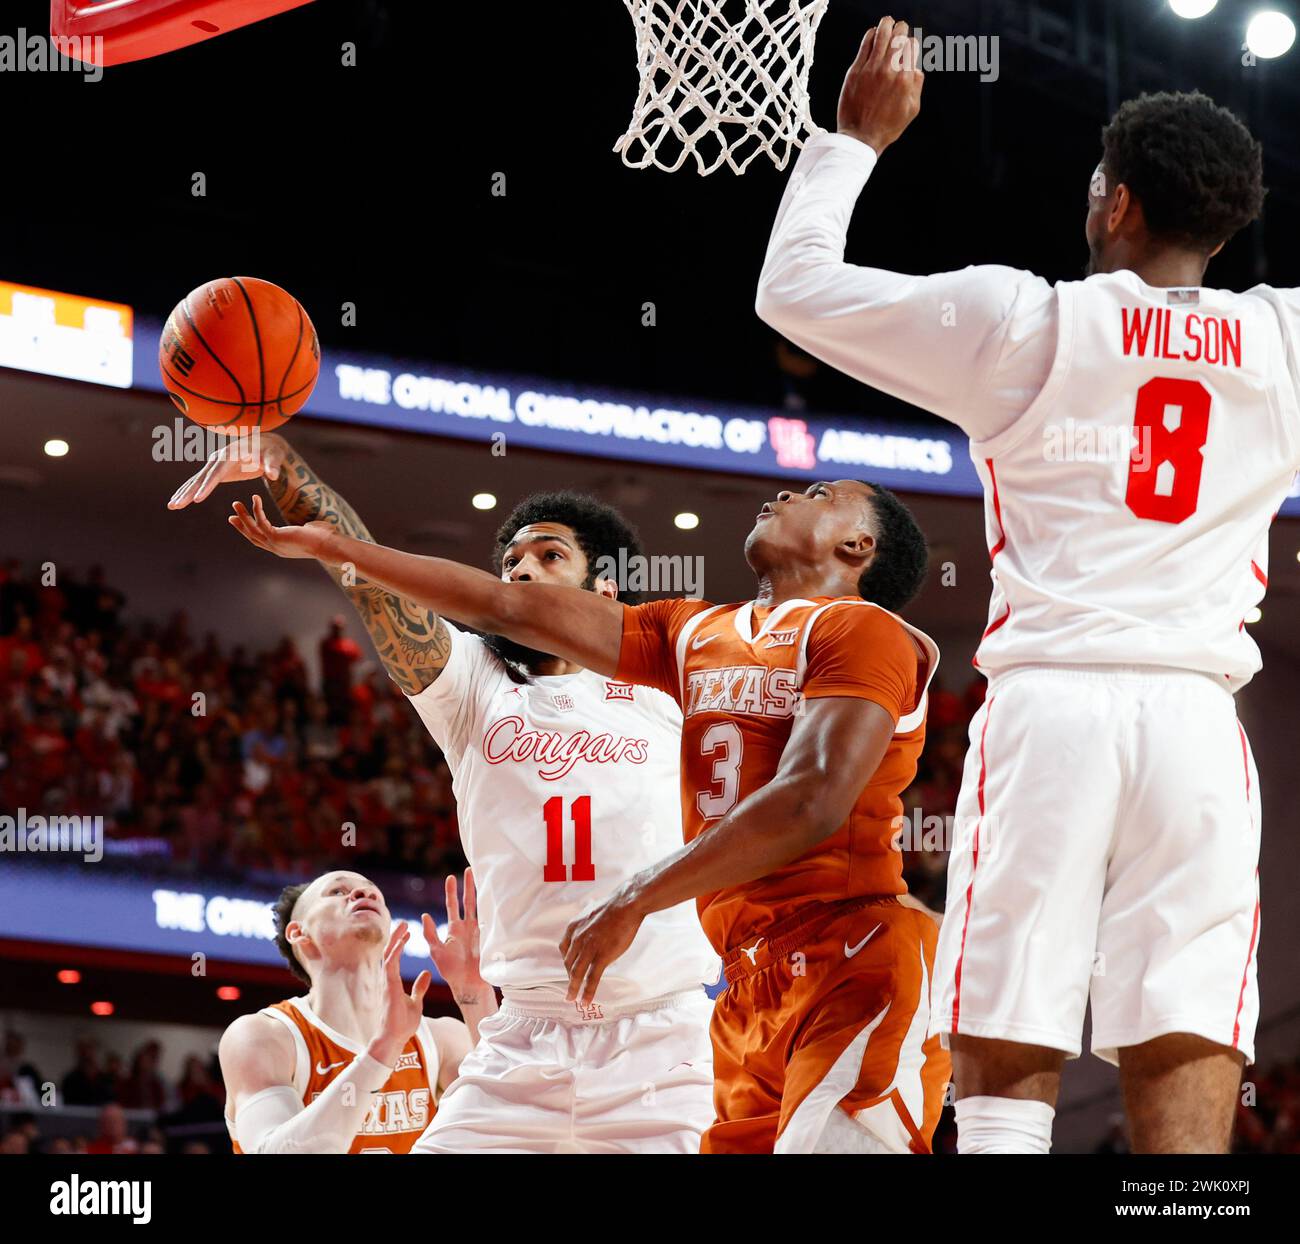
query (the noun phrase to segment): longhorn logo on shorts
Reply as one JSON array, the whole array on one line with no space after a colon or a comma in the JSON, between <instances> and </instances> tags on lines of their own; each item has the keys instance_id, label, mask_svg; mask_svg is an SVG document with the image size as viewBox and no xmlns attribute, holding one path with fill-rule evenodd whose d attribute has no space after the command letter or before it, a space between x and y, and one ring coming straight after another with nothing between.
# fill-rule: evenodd
<instances>
[{"instance_id":1,"label":"longhorn logo on shorts","mask_svg":"<svg viewBox=\"0 0 1300 1244\"><path fill-rule=\"evenodd\" d=\"M740 952L750 957L751 966L756 966L756 957L757 951L765 939L761 938L751 947L742 947Z\"/></svg>"}]
</instances>

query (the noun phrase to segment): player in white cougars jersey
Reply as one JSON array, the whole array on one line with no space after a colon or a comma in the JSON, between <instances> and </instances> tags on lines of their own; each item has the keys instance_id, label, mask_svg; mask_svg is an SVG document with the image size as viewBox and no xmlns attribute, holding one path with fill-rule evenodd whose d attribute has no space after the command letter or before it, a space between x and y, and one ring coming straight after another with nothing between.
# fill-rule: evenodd
<instances>
[{"instance_id":1,"label":"player in white cougars jersey","mask_svg":"<svg viewBox=\"0 0 1300 1244\"><path fill-rule=\"evenodd\" d=\"M712 1004L702 985L716 982L721 967L689 902L649 919L635 943L608 971L594 1005L582 1008L565 1001L569 978L558 946L568 923L609 896L625 879L682 846L679 769L681 713L667 695L602 677L497 637L480 638L352 574L329 570L364 619L379 657L444 751L454 779L462 841L475 878L479 911L481 976L504 993L501 1010L480 1025L480 1036L413 1152L698 1152L701 1133L713 1121ZM580 586L628 600L613 579L597 575L596 564L641 555L635 532L615 511L589 497L562 493L533 496L518 506L499 532L495 555L503 578ZM349 536L372 540L360 518L280 436L264 435L255 461L221 451L172 497L171 509L204 500L218 484L260 477L290 523L328 522Z\"/></svg>"},{"instance_id":2,"label":"player in white cougars jersey","mask_svg":"<svg viewBox=\"0 0 1300 1244\"><path fill-rule=\"evenodd\" d=\"M501 1011L480 1026L480 1043L461 1063L460 1074L414 1152L698 1152L701 1132L713 1120L711 1048L707 1034L712 1005L701 984L717 980L720 964L704 937L691 902L658 914L615 965L596 1001L586 1006L566 1001L568 976L559 947L568 922L601 902L636 872L681 846L679 785L680 711L666 695L604 677L496 636L485 640L443 622L451 648L441 675L411 700L452 767L463 844L479 889L481 975L504 993ZM618 585L594 571L601 558L639 553L635 534L612 509L585 497L562 493L535 495L520 504L500 529L496 553L501 576L513 581L564 583L615 596Z\"/></svg>"},{"instance_id":3,"label":"player in white cougars jersey","mask_svg":"<svg viewBox=\"0 0 1300 1244\"><path fill-rule=\"evenodd\" d=\"M906 25L887 19L867 36L841 93L838 133L811 137L792 173L769 244L756 309L789 339L853 377L950 420L966 431L984 487L994 593L976 664L989 678L989 695L972 723L935 978L935 1021L953 1051L960 1152L1047 1151L1063 1060L1078 1055L1085 1007L1091 997L1094 1053L1119 1065L1136 1151L1226 1151L1243 1061L1251 1060L1257 1011L1259 789L1251 754L1231 697L1261 665L1244 620L1267 586L1267 533L1300 465L1300 298L1262 286L1240 295L1201 286L1208 260L1261 210L1261 150L1235 116L1200 95L1153 95L1123 105L1107 129L1088 204L1089 278L1053 285L1026 272L991 265L917 278L843 262L852 208L880 156L918 112L922 80Z\"/></svg>"}]
</instances>

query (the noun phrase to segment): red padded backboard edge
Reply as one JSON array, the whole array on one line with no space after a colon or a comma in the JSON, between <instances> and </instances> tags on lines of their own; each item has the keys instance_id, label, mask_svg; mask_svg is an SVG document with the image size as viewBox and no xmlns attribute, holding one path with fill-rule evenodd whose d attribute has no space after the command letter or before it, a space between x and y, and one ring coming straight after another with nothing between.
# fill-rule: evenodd
<instances>
[{"instance_id":1,"label":"red padded backboard edge","mask_svg":"<svg viewBox=\"0 0 1300 1244\"><path fill-rule=\"evenodd\" d=\"M60 51L86 63L107 66L160 55L213 37L306 4L312 0L115 0L93 5L83 0L51 0L51 34Z\"/></svg>"}]
</instances>

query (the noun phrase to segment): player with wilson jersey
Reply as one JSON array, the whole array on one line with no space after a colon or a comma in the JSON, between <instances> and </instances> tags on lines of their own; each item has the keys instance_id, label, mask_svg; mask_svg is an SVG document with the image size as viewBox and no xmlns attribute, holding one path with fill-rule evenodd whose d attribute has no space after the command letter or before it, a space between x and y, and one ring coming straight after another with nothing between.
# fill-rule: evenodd
<instances>
[{"instance_id":1,"label":"player with wilson jersey","mask_svg":"<svg viewBox=\"0 0 1300 1244\"><path fill-rule=\"evenodd\" d=\"M452 771L462 839L478 891L481 977L504 993L502 1009L480 1025L480 1036L414 1152L516 1151L695 1152L712 1117L711 1002L702 986L717 981L720 969L689 902L658 914L612 970L597 1005L580 1007L566 1001L567 975L558 945L569 922L598 904L632 874L680 846L679 767L681 712L660 692L604 677L497 636L480 637L337 566L328 569L364 619L379 657L439 744ZM641 555L636 533L615 511L585 496L538 494L522 502L500 528L493 556L502 578L518 583L562 583L625 599L614 582L594 573L600 559ZM221 451L174 495L172 509L204 500L218 484L262 477L285 519L372 541L360 518L281 436L269 435L252 461Z\"/></svg>"},{"instance_id":2,"label":"player with wilson jersey","mask_svg":"<svg viewBox=\"0 0 1300 1244\"><path fill-rule=\"evenodd\" d=\"M1047 1151L1063 1060L1078 1054L1085 1006L1091 998L1094 1053L1119 1065L1136 1151L1226 1151L1243 1062L1252 1059L1257 1000L1259 783L1232 697L1262 664L1244 621L1267 587L1267 533L1300 464L1300 297L1261 285L1240 295L1201 285L1208 260L1261 210L1261 151L1239 120L1200 94L1147 96L1123 105L1107 128L1088 203L1088 279L1053 285L1024 271L987 266L920 278L844 263L845 237L855 202L882 152L918 112L921 80L905 25L886 20L867 39L843 86L837 134L815 134L794 169L772 235L758 295L758 314L792 341L857 379L951 420L967 432L984 487L994 595L976 663L989 679L988 697L972 723L936 971L935 1025L953 1049L960 1152Z\"/></svg>"}]
</instances>

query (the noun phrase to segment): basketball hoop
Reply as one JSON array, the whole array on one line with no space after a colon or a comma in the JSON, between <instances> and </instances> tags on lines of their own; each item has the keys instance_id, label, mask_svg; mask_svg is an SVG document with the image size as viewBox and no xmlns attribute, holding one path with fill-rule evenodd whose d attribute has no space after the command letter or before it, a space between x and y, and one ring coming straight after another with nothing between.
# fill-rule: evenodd
<instances>
[{"instance_id":1,"label":"basketball hoop","mask_svg":"<svg viewBox=\"0 0 1300 1244\"><path fill-rule=\"evenodd\" d=\"M726 164L738 175L760 154L766 154L779 169L786 167L792 147L800 147L810 124L807 86L817 28L830 0L623 0L635 24L640 87L629 128L614 147L628 167L677 171L690 156L703 176Z\"/></svg>"},{"instance_id":2,"label":"basketball hoop","mask_svg":"<svg viewBox=\"0 0 1300 1244\"><path fill-rule=\"evenodd\" d=\"M155 56L214 37L311 2L311 0L51 0L51 35L55 47L65 55L88 64L107 66Z\"/></svg>"}]
</instances>

